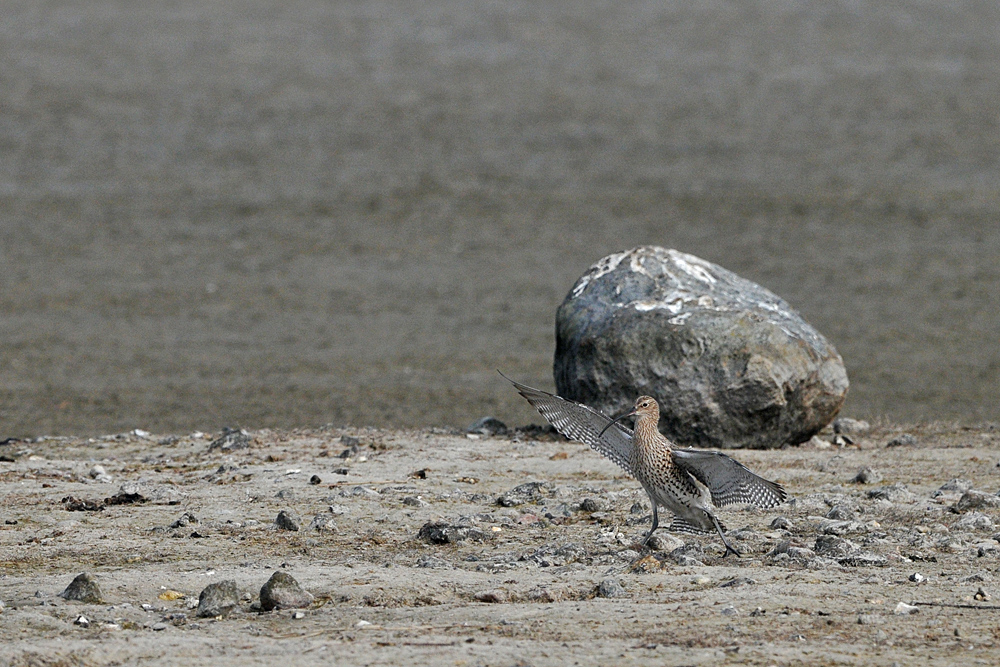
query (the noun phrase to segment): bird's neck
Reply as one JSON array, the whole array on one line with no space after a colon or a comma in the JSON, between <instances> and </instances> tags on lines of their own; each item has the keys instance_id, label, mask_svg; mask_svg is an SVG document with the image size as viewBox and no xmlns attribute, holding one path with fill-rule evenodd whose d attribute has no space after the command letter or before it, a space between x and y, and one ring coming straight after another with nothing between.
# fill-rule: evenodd
<instances>
[{"instance_id":1,"label":"bird's neck","mask_svg":"<svg viewBox=\"0 0 1000 667\"><path fill-rule=\"evenodd\" d=\"M658 432L658 418L651 415L642 415L635 421L635 439L639 447L647 448L670 449L670 443Z\"/></svg>"}]
</instances>

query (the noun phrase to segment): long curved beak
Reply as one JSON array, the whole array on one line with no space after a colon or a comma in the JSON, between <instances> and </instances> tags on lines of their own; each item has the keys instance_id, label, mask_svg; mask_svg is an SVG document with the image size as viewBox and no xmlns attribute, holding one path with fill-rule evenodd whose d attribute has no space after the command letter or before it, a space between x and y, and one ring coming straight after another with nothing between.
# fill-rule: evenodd
<instances>
[{"instance_id":1,"label":"long curved beak","mask_svg":"<svg viewBox=\"0 0 1000 667\"><path fill-rule=\"evenodd\" d=\"M616 424L621 420L634 415L637 414L634 409L627 413L623 414L609 422L598 435L599 439L611 426Z\"/></svg>"}]
</instances>

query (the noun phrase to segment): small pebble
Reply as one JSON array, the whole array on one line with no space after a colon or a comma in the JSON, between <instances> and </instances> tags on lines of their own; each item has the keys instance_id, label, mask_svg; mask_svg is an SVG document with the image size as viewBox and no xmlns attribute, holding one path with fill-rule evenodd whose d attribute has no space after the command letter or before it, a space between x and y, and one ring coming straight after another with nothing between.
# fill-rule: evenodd
<instances>
[{"instance_id":1,"label":"small pebble","mask_svg":"<svg viewBox=\"0 0 1000 667\"><path fill-rule=\"evenodd\" d=\"M981 587L979 587L976 594L974 595L974 599L978 601L989 601L992 597Z\"/></svg>"},{"instance_id":2,"label":"small pebble","mask_svg":"<svg viewBox=\"0 0 1000 667\"><path fill-rule=\"evenodd\" d=\"M317 485L322 483L322 482L321 478L317 475L313 474L310 478L309 483L312 485Z\"/></svg>"},{"instance_id":3,"label":"small pebble","mask_svg":"<svg viewBox=\"0 0 1000 667\"><path fill-rule=\"evenodd\" d=\"M899 602L894 610L894 614L899 615L908 615L916 613L919 611L919 607L902 602Z\"/></svg>"},{"instance_id":4,"label":"small pebble","mask_svg":"<svg viewBox=\"0 0 1000 667\"><path fill-rule=\"evenodd\" d=\"M926 580L925 576L919 573L920 572L916 572L911 574L908 578L910 582L920 583Z\"/></svg>"},{"instance_id":5,"label":"small pebble","mask_svg":"<svg viewBox=\"0 0 1000 667\"><path fill-rule=\"evenodd\" d=\"M161 631L166 630L169 624L162 622L158 622L151 626L151 629L158 632Z\"/></svg>"},{"instance_id":6,"label":"small pebble","mask_svg":"<svg viewBox=\"0 0 1000 667\"><path fill-rule=\"evenodd\" d=\"M74 626L75 625L86 628L90 626L90 622L84 615L79 615L74 622Z\"/></svg>"}]
</instances>

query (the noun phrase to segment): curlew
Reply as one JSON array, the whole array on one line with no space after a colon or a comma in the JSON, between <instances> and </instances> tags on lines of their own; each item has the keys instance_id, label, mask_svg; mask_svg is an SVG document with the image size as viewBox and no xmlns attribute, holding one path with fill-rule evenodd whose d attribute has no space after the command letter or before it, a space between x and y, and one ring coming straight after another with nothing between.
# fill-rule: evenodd
<instances>
[{"instance_id":1,"label":"curlew","mask_svg":"<svg viewBox=\"0 0 1000 667\"><path fill-rule=\"evenodd\" d=\"M725 454L715 451L678 448L658 431L659 407L655 398L640 395L632 411L613 419L587 406L516 382L502 374L534 408L563 435L586 444L614 462L642 485L652 505L652 526L641 543L644 547L659 525L658 506L674 513L669 531L705 534L717 531L726 548L725 554L741 555L726 538L724 525L713 513L713 507L747 503L765 509L777 506L788 497L781 485L758 476L743 465ZM636 417L634 431L621 424L620 420L630 416Z\"/></svg>"}]
</instances>

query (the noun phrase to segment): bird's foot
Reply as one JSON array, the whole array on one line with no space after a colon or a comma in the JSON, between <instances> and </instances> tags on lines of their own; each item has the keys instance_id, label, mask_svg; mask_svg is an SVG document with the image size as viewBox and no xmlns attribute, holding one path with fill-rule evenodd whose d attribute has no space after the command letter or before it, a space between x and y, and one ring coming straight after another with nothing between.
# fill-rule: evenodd
<instances>
[{"instance_id":1,"label":"bird's foot","mask_svg":"<svg viewBox=\"0 0 1000 667\"><path fill-rule=\"evenodd\" d=\"M725 558L731 553L735 555L738 558L742 556L741 552L736 549L727 541L723 544L725 544L726 550L722 557Z\"/></svg>"}]
</instances>

